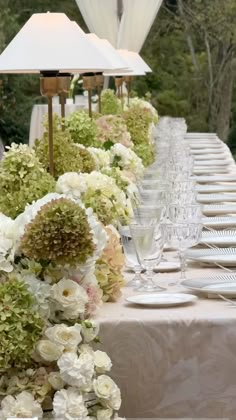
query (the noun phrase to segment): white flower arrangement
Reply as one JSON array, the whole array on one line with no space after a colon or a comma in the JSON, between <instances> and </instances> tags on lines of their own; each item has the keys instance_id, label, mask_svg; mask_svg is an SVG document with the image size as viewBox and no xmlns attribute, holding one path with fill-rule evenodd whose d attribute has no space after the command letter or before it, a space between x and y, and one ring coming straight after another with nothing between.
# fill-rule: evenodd
<instances>
[{"instance_id":1,"label":"white flower arrangement","mask_svg":"<svg viewBox=\"0 0 236 420\"><path fill-rule=\"evenodd\" d=\"M91 153L95 160L98 172L100 170L109 168L111 164L111 156L109 150L106 150L98 148L93 147L89 147L88 150Z\"/></svg>"},{"instance_id":2,"label":"white flower arrangement","mask_svg":"<svg viewBox=\"0 0 236 420\"><path fill-rule=\"evenodd\" d=\"M143 175L144 171L144 167L142 163L142 160L137 156L135 152L118 143L111 147L110 151L112 159L112 163L113 163L117 164L120 168L125 170L130 171L137 177L141 177Z\"/></svg>"}]
</instances>

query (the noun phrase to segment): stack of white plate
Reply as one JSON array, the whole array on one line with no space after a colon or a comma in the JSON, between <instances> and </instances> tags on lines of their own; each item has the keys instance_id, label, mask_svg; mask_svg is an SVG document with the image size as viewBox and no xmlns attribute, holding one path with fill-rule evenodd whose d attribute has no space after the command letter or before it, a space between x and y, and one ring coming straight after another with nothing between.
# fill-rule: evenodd
<instances>
[{"instance_id":1,"label":"stack of white plate","mask_svg":"<svg viewBox=\"0 0 236 420\"><path fill-rule=\"evenodd\" d=\"M212 294L230 296L236 296L236 274L224 274L224 275L208 277L204 278L196 279L184 280L181 284L188 289L192 291L200 292L206 294Z\"/></svg>"},{"instance_id":2,"label":"stack of white plate","mask_svg":"<svg viewBox=\"0 0 236 420\"><path fill-rule=\"evenodd\" d=\"M213 248L215 249L208 248L205 248L201 249L191 249L186 252L186 258L195 261L203 263L212 264L219 264L223 266L236 266L236 248L217 248L219 249Z\"/></svg>"}]
</instances>

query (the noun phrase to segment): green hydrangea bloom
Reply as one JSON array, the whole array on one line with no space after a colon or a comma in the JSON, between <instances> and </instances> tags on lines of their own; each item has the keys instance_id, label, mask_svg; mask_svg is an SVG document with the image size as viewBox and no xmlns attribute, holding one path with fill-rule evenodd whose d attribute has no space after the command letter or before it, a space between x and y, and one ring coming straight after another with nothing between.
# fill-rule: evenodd
<instances>
[{"instance_id":1,"label":"green hydrangea bloom","mask_svg":"<svg viewBox=\"0 0 236 420\"><path fill-rule=\"evenodd\" d=\"M35 152L26 145L19 145L13 144L7 153L5 153L0 165L0 211L10 217L14 218L24 210L25 206L42 197L48 193L55 191L55 181L44 169L36 155Z\"/></svg>"},{"instance_id":2,"label":"green hydrangea bloom","mask_svg":"<svg viewBox=\"0 0 236 420\"><path fill-rule=\"evenodd\" d=\"M65 121L65 125L67 130L70 134L72 139L75 143L79 143L87 147L99 147L99 142L97 141L97 137L98 133L96 123L91 119L86 111L82 110L83 111L78 111L71 114L67 117Z\"/></svg>"},{"instance_id":3,"label":"green hydrangea bloom","mask_svg":"<svg viewBox=\"0 0 236 420\"><path fill-rule=\"evenodd\" d=\"M123 191L126 192L126 190L129 185L129 183L123 175L122 177L122 173L119 167L112 167L110 168L105 168L101 170L101 174L102 173L113 178L116 182L117 186Z\"/></svg>"},{"instance_id":4,"label":"green hydrangea bloom","mask_svg":"<svg viewBox=\"0 0 236 420\"><path fill-rule=\"evenodd\" d=\"M32 364L32 355L36 344L43 332L44 324L39 315L33 308L34 304L34 297L28 292L27 287L24 283L13 277L8 278L10 279L0 283L0 333L1 337L0 344L0 371L2 372L10 368L18 367L23 368Z\"/></svg>"},{"instance_id":5,"label":"green hydrangea bloom","mask_svg":"<svg viewBox=\"0 0 236 420\"><path fill-rule=\"evenodd\" d=\"M152 118L151 113L140 106L136 105L137 106L133 106L126 111L125 111L123 115L125 119L128 131L130 132L132 141L135 145L140 144L149 144L149 127L152 122Z\"/></svg>"},{"instance_id":6,"label":"green hydrangea bloom","mask_svg":"<svg viewBox=\"0 0 236 420\"><path fill-rule=\"evenodd\" d=\"M96 263L95 272L96 277L99 285L103 293L103 302L111 301L115 302L119 296L120 298L121 292L120 290L125 284L124 278L121 273L113 269L104 259L100 258Z\"/></svg>"},{"instance_id":7,"label":"green hydrangea bloom","mask_svg":"<svg viewBox=\"0 0 236 420\"><path fill-rule=\"evenodd\" d=\"M38 260L44 260L63 265L67 264L71 265L82 264L93 254L94 248L93 238L87 218L85 210L76 203L66 198L59 198L48 203L41 207L36 216L26 227L24 234L21 240L21 250L26 257Z\"/></svg>"},{"instance_id":8,"label":"green hydrangea bloom","mask_svg":"<svg viewBox=\"0 0 236 420\"><path fill-rule=\"evenodd\" d=\"M67 172L81 172L83 167L83 163L81 158L80 151L74 144L69 134L65 132L55 130L54 133L53 143L54 155L54 176L56 179L61 175ZM45 133L40 141L38 140L35 141L35 148L36 154L45 169L49 171L48 144L48 135L49 134Z\"/></svg>"},{"instance_id":9,"label":"green hydrangea bloom","mask_svg":"<svg viewBox=\"0 0 236 420\"><path fill-rule=\"evenodd\" d=\"M77 144L77 148L79 151L82 162L82 167L81 172L86 173L90 173L95 170L96 170L96 163L94 158L90 152L85 147L78 145Z\"/></svg>"},{"instance_id":10,"label":"green hydrangea bloom","mask_svg":"<svg viewBox=\"0 0 236 420\"><path fill-rule=\"evenodd\" d=\"M116 96L114 91L110 89L106 89L102 91L101 96L101 111L103 115L111 115L111 114L115 115L117 114L121 114L122 110L122 107L120 99Z\"/></svg>"},{"instance_id":11,"label":"green hydrangea bloom","mask_svg":"<svg viewBox=\"0 0 236 420\"><path fill-rule=\"evenodd\" d=\"M153 145L149 144L138 144L134 146L134 151L142 160L143 165L146 167L152 164L153 163L155 158L154 149Z\"/></svg>"}]
</instances>

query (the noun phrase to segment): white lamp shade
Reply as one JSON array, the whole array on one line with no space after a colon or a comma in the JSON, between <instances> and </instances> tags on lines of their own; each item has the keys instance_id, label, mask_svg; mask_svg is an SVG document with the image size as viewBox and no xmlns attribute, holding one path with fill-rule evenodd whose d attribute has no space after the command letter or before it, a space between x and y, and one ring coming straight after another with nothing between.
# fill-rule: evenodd
<instances>
[{"instance_id":1,"label":"white lamp shade","mask_svg":"<svg viewBox=\"0 0 236 420\"><path fill-rule=\"evenodd\" d=\"M134 57L134 61L135 59L138 65L139 64L145 73L149 73L153 71L152 70L143 59L139 54L140 53L134 52L130 52L130 54Z\"/></svg>"},{"instance_id":2,"label":"white lamp shade","mask_svg":"<svg viewBox=\"0 0 236 420\"><path fill-rule=\"evenodd\" d=\"M83 35L83 31L77 28L64 13L39 13L31 16L31 17L22 28L2 53L0 57L0 73L37 73L45 71L57 71L65 73L79 72L80 73L96 71L100 72L111 68L109 61L101 54L96 46L87 38Z\"/></svg>"},{"instance_id":3,"label":"white lamp shade","mask_svg":"<svg viewBox=\"0 0 236 420\"><path fill-rule=\"evenodd\" d=\"M136 57L131 54L128 50L117 50L117 51L122 58L126 61L129 67L130 71L128 72L122 72L124 71L118 72L108 71L104 72L104 75L111 76L140 76L145 75L145 71L143 70L143 66L142 64L141 66L139 61L138 63Z\"/></svg>"},{"instance_id":4,"label":"white lamp shade","mask_svg":"<svg viewBox=\"0 0 236 420\"><path fill-rule=\"evenodd\" d=\"M101 54L104 54L106 58L107 58L111 65L111 68L114 72L115 70L120 71L127 71L128 69L128 64L120 55L117 51L111 44L108 40L104 39L100 39L97 35L93 33L86 34L86 36L98 47L101 52Z\"/></svg>"}]
</instances>

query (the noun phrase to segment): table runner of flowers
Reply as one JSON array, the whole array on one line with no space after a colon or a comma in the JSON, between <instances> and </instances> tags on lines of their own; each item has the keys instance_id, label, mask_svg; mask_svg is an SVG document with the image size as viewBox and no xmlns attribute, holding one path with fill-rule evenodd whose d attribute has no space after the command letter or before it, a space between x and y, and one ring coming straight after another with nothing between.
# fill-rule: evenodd
<instances>
[{"instance_id":1,"label":"table runner of flowers","mask_svg":"<svg viewBox=\"0 0 236 420\"><path fill-rule=\"evenodd\" d=\"M105 352L96 349L95 345L99 338L99 328L96 322L96 312L103 302L116 300L124 283L122 272L124 261L118 232L116 228L118 216L130 217L132 213L131 200L136 198L137 189L135 182L143 175L144 167L152 163L154 155L152 129L158 119L157 112L148 101L137 98L130 99L129 107L121 102L110 89L102 93L102 116L96 112L92 120L84 110L70 115L64 122L65 131L61 130L62 120L54 116L54 179L48 172L48 148L47 127L42 139L37 139L34 150L25 145L12 145L4 155L0 165L0 269L1 273L0 292L0 332L1 336L0 353L0 390L1 400L0 419L11 417L58 418L84 420L100 420L121 419L117 413L121 404L120 390L109 375L113 363Z\"/></svg>"}]
</instances>

